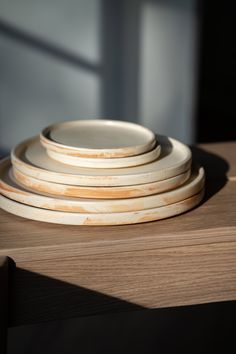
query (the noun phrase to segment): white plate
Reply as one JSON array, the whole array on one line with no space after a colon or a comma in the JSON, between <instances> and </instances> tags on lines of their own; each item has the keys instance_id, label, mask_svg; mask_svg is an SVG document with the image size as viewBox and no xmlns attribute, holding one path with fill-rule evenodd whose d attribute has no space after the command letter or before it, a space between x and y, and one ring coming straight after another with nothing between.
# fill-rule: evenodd
<instances>
[{"instance_id":1,"label":"white plate","mask_svg":"<svg viewBox=\"0 0 236 354\"><path fill-rule=\"evenodd\" d=\"M130 167L142 165L153 161L158 159L159 155L160 155L161 149L160 145L157 145L154 149L146 153L135 156L130 157L116 158L92 158L76 157L64 154L59 153L51 150L47 150L48 155L53 159L59 162L70 165L74 166L90 168L117 168Z\"/></svg>"},{"instance_id":2,"label":"white plate","mask_svg":"<svg viewBox=\"0 0 236 354\"><path fill-rule=\"evenodd\" d=\"M140 223L162 219L183 213L195 207L202 200L204 193L204 189L201 192L187 199L165 206L145 210L119 213L93 213L81 213L57 211L48 210L25 205L7 198L6 196L0 195L0 207L4 210L16 215L34 220L47 222L60 224L77 225L116 225Z\"/></svg>"},{"instance_id":3,"label":"white plate","mask_svg":"<svg viewBox=\"0 0 236 354\"><path fill-rule=\"evenodd\" d=\"M54 197L51 195L44 195L36 194L28 189L21 186L15 181L12 175L10 159L5 159L0 164L0 193L12 200L25 204L45 209L66 211L75 212L102 213L106 213L132 211L147 209L167 205L188 198L197 193L204 187L204 172L203 168L196 168L193 172L189 180L182 186L174 190L168 192L145 197L127 199L105 200L61 197Z\"/></svg>"},{"instance_id":4,"label":"white plate","mask_svg":"<svg viewBox=\"0 0 236 354\"><path fill-rule=\"evenodd\" d=\"M51 194L56 196L79 197L83 198L106 199L112 199L131 198L144 196L151 195L174 189L178 187L188 180L191 172L190 169L183 173L179 175L163 180L155 182L137 185L129 186L107 187L90 187L70 185L61 184L61 183L43 181L30 176L25 175L14 167L13 168L13 172L14 176L18 183L39 193L44 193Z\"/></svg>"},{"instance_id":5,"label":"white plate","mask_svg":"<svg viewBox=\"0 0 236 354\"><path fill-rule=\"evenodd\" d=\"M100 120L81 120L65 122L52 125L44 129L41 134L40 137L42 144L48 149L62 154L66 154L74 156L98 158L96 157L106 158L121 157L139 155L152 149L156 143L155 134L150 130L140 125L128 122L98 119Z\"/></svg>"},{"instance_id":6,"label":"white plate","mask_svg":"<svg viewBox=\"0 0 236 354\"><path fill-rule=\"evenodd\" d=\"M176 140L159 135L158 140L161 146L161 154L159 159L144 165L133 167L110 169L85 168L63 164L54 160L48 156L45 148L41 145L38 137L26 141L20 144L13 150L11 155L13 165L21 172L32 177L47 181L72 185L89 186L119 186L149 183L162 180L181 174L191 167L191 151L187 146Z\"/></svg>"}]
</instances>

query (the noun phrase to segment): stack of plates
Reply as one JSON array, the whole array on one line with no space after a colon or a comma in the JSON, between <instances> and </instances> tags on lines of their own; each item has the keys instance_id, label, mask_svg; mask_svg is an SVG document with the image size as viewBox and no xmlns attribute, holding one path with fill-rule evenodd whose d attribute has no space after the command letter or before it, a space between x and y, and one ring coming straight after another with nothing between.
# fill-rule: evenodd
<instances>
[{"instance_id":1,"label":"stack of plates","mask_svg":"<svg viewBox=\"0 0 236 354\"><path fill-rule=\"evenodd\" d=\"M26 218L48 222L75 225L107 225L139 223L162 219L182 213L196 206L203 198L205 177L203 168L192 164L191 150L185 145L174 139L159 135L155 136L153 132L139 125L126 122L103 120L81 120L61 123L45 128L39 136L27 140L21 143L12 150L11 157L0 161L0 206L6 211Z\"/></svg>"}]
</instances>

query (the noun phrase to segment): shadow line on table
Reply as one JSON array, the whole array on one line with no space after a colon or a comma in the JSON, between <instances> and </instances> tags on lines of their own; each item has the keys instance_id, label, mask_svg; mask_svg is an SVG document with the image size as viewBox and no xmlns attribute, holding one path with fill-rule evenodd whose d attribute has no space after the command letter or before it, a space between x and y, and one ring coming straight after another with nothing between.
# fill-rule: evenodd
<instances>
[{"instance_id":1,"label":"shadow line on table","mask_svg":"<svg viewBox=\"0 0 236 354\"><path fill-rule=\"evenodd\" d=\"M210 353L215 344L225 350L227 345L234 337L234 324L236 305L236 301L168 308L150 309L88 289L18 268L10 258L10 321L9 325L18 326L9 328L8 343L8 352L11 354L27 352L37 354L42 352L63 354L68 353L97 353L154 353L158 351L168 353L179 352L188 353L190 347L192 353ZM21 287L27 283L27 291L21 292Z\"/></svg>"},{"instance_id":2,"label":"shadow line on table","mask_svg":"<svg viewBox=\"0 0 236 354\"><path fill-rule=\"evenodd\" d=\"M203 166L205 170L206 178L206 184L205 195L201 204L205 203L208 200L222 189L226 185L228 181L227 174L230 166L228 162L223 158L216 154L207 151L199 147L191 147L192 154L193 160Z\"/></svg>"},{"instance_id":3,"label":"shadow line on table","mask_svg":"<svg viewBox=\"0 0 236 354\"><path fill-rule=\"evenodd\" d=\"M144 309L144 307L127 301L86 288L82 286L73 284L36 273L16 267L14 261L10 259L9 264L10 273L9 298L9 327L50 321L54 320L93 315L108 313L112 313ZM71 278L68 272L66 277Z\"/></svg>"}]
</instances>

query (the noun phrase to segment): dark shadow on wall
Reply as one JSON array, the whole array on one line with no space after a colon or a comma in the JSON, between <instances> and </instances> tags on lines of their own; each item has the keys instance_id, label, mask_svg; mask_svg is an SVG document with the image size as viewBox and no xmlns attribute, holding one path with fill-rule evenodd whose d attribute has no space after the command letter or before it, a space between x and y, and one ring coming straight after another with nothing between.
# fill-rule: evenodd
<instances>
[{"instance_id":1,"label":"dark shadow on wall","mask_svg":"<svg viewBox=\"0 0 236 354\"><path fill-rule=\"evenodd\" d=\"M5 157L9 155L10 153L10 151L5 149L2 149L0 146L0 160Z\"/></svg>"},{"instance_id":2,"label":"dark shadow on wall","mask_svg":"<svg viewBox=\"0 0 236 354\"><path fill-rule=\"evenodd\" d=\"M200 43L199 52L199 79L197 91L196 120L196 138L197 142L203 142L226 141L235 140L235 131L236 109L235 101L236 83L236 43L235 39L236 27L234 2L218 2L210 0L199 0L200 15L199 18L200 22L199 39Z\"/></svg>"},{"instance_id":3,"label":"dark shadow on wall","mask_svg":"<svg viewBox=\"0 0 236 354\"><path fill-rule=\"evenodd\" d=\"M119 0L101 0L101 46L103 71L101 97L102 113L104 117L108 117L114 119L120 119L137 122L139 118L139 97L140 57L140 47L141 15L143 0Z\"/></svg>"}]
</instances>

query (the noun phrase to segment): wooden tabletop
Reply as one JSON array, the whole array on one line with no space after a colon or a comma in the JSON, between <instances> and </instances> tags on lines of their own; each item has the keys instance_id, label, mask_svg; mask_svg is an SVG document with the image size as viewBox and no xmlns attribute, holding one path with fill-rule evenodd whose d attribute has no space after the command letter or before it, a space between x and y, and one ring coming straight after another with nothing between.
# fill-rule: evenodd
<instances>
[{"instance_id":1,"label":"wooden tabletop","mask_svg":"<svg viewBox=\"0 0 236 354\"><path fill-rule=\"evenodd\" d=\"M13 288L14 305L11 312L10 324L32 323L59 318L63 318L126 310L134 308L150 308L174 306L236 299L236 143L202 145L193 149L194 157L205 167L207 176L207 192L203 203L193 210L177 217L159 221L135 225L97 227L89 226L66 226L37 222L25 219L0 211L0 256L10 256L17 266L12 271L14 275Z\"/></svg>"}]
</instances>

